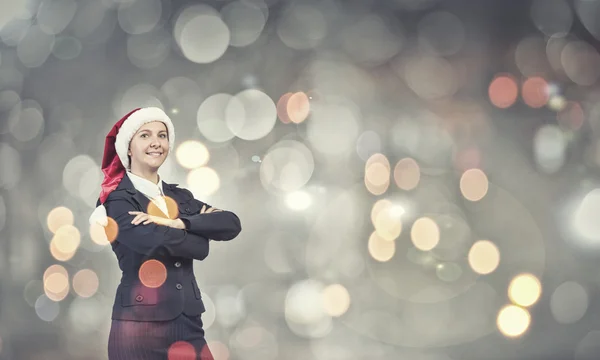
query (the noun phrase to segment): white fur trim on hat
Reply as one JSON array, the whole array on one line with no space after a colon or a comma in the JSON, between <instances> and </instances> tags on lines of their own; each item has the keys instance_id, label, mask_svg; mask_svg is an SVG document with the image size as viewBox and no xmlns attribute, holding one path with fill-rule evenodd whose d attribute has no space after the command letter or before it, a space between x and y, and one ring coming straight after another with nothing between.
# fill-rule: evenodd
<instances>
[{"instance_id":1,"label":"white fur trim on hat","mask_svg":"<svg viewBox=\"0 0 600 360\"><path fill-rule=\"evenodd\" d=\"M92 225L96 224L96 223L104 227L108 226L108 219L106 209L104 205L101 204L97 207L96 207L92 213L89 218L89 224Z\"/></svg>"},{"instance_id":2,"label":"white fur trim on hat","mask_svg":"<svg viewBox=\"0 0 600 360\"><path fill-rule=\"evenodd\" d=\"M129 169L130 166L128 156L129 145L132 138L142 125L155 121L161 121L166 125L168 133L169 143L169 154L173 152L175 133L172 121L162 109L155 107L147 107L134 112L124 121L116 136L115 147L117 153L125 169Z\"/></svg>"}]
</instances>

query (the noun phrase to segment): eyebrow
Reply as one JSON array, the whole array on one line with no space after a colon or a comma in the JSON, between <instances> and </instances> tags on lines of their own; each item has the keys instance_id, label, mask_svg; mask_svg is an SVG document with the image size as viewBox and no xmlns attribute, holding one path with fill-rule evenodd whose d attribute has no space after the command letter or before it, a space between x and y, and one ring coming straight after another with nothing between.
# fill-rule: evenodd
<instances>
[{"instance_id":1,"label":"eyebrow","mask_svg":"<svg viewBox=\"0 0 600 360\"><path fill-rule=\"evenodd\" d=\"M144 129L139 131L141 132L139 133L146 132L150 132L152 131L148 129ZM166 132L168 131L165 130L160 130L159 133Z\"/></svg>"}]
</instances>

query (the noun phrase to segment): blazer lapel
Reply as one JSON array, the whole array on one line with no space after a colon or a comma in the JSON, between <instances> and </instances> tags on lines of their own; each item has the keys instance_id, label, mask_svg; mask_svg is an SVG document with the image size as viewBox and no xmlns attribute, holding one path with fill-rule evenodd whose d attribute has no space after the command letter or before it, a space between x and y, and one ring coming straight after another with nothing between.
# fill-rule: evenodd
<instances>
[{"instance_id":1,"label":"blazer lapel","mask_svg":"<svg viewBox=\"0 0 600 360\"><path fill-rule=\"evenodd\" d=\"M164 183L163 190L164 193L166 197L171 198L177 205L177 213L175 214L170 214L170 218L174 219L178 218L181 213L182 206L182 199L178 196L177 192L173 191L173 188L177 186L177 184L170 184ZM169 210L171 210L170 207Z\"/></svg>"},{"instance_id":2,"label":"blazer lapel","mask_svg":"<svg viewBox=\"0 0 600 360\"><path fill-rule=\"evenodd\" d=\"M143 212L148 213L148 207L151 200L142 193L140 191L136 190L131 181L126 174L117 188L127 191L132 197L132 198ZM178 218L181 212L182 202L183 201L173 189L178 184L170 184L164 183L163 189L164 195L174 200L177 205L176 214L165 214L157 207L159 212L165 216L164 217L173 219ZM167 204L170 212L172 210L168 203Z\"/></svg>"},{"instance_id":3,"label":"blazer lapel","mask_svg":"<svg viewBox=\"0 0 600 360\"><path fill-rule=\"evenodd\" d=\"M132 196L131 197L138 206L143 212L147 213L150 200L142 193L136 190L128 176L125 174L118 187L118 189L122 189Z\"/></svg>"}]
</instances>

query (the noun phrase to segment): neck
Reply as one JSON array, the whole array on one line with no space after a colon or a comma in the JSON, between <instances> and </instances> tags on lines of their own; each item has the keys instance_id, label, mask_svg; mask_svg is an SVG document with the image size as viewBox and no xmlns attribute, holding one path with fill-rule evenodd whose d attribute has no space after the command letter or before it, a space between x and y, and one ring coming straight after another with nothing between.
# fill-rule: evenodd
<instances>
[{"instance_id":1,"label":"neck","mask_svg":"<svg viewBox=\"0 0 600 360\"><path fill-rule=\"evenodd\" d=\"M130 171L130 172L134 174L150 181L155 184L158 184L159 179L157 170L147 169L144 170L135 168L132 167Z\"/></svg>"}]
</instances>

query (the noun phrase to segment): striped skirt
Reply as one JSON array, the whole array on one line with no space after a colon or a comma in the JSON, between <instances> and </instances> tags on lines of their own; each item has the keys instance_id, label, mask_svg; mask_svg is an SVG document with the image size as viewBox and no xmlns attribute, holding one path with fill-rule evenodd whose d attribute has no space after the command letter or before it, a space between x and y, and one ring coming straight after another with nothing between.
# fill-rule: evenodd
<instances>
[{"instance_id":1,"label":"striped skirt","mask_svg":"<svg viewBox=\"0 0 600 360\"><path fill-rule=\"evenodd\" d=\"M119 320L112 320L111 328L108 343L108 360L214 360L206 343L201 316L189 316L182 314L175 319L168 321L146 322Z\"/></svg>"}]
</instances>

